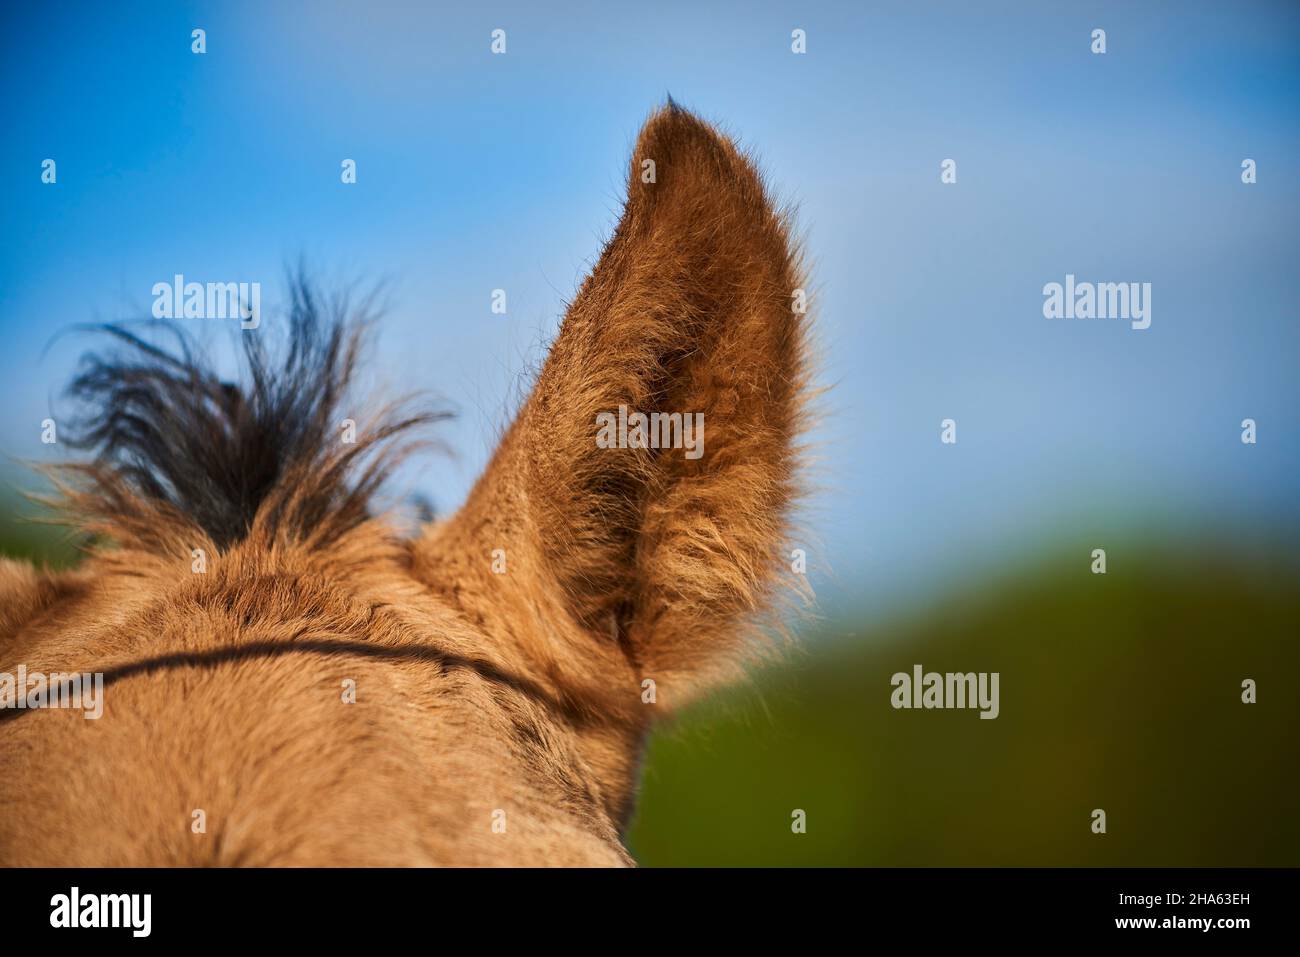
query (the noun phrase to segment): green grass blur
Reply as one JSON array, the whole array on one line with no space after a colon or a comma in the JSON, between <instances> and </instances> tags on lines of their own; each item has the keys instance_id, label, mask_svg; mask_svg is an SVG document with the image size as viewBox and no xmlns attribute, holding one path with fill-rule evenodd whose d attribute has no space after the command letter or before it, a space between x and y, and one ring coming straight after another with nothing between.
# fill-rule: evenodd
<instances>
[{"instance_id":1,"label":"green grass blur","mask_svg":"<svg viewBox=\"0 0 1300 957\"><path fill-rule=\"evenodd\" d=\"M44 567L64 568L74 564L78 556L78 549L74 538L65 527L48 524L49 512L26 498L14 488L0 485L0 557L23 559Z\"/></svg>"},{"instance_id":2,"label":"green grass blur","mask_svg":"<svg viewBox=\"0 0 1300 957\"><path fill-rule=\"evenodd\" d=\"M630 848L642 865L1136 866L1300 864L1300 704L1296 678L1300 664L1300 569L1283 553L1246 560L1204 542L1200 548L1110 550L1108 575L1090 574L1087 549L1070 548L986 583L983 589L904 622L859 629L855 639L844 622L828 622L794 663L759 674L753 684L691 709L652 740ZM890 677L919 663L928 671L999 671L1001 715L980 721L977 711L895 710L890 706ZM791 833L792 809L806 811L807 833ZM1245 677L1259 685L1256 705L1241 700ZM1091 812L1105 809L1107 834L1093 834Z\"/></svg>"}]
</instances>

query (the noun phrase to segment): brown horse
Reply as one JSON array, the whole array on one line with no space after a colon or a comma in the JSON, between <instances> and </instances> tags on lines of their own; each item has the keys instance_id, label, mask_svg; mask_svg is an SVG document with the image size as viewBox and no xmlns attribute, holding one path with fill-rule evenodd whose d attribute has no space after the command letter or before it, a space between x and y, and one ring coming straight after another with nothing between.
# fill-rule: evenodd
<instances>
[{"instance_id":1,"label":"brown horse","mask_svg":"<svg viewBox=\"0 0 1300 957\"><path fill-rule=\"evenodd\" d=\"M641 751L654 719L740 673L770 641L791 573L789 526L807 396L807 324L800 266L785 215L775 209L754 166L714 129L671 102L648 120L635 147L622 221L569 309L530 394L462 509L407 536L369 506L408 428L427 418L386 411L347 430L357 329L322 309L306 286L295 287L287 355L271 363L259 330L242 332L249 375L241 388L221 382L185 348L171 353L118 329L119 351L83 364L71 391L93 409L79 440L98 452L62 479L61 507L95 543L76 569L54 573L3 560L0 567L0 784L0 862L13 865L629 865L620 837L632 813ZM101 716L72 706L72 675L102 674Z\"/></svg>"}]
</instances>

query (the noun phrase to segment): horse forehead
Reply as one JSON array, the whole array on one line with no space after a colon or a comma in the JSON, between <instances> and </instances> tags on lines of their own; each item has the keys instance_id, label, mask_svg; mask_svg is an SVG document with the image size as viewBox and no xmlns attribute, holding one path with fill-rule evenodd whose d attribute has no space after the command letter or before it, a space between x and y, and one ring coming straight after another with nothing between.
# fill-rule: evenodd
<instances>
[{"instance_id":1,"label":"horse forehead","mask_svg":"<svg viewBox=\"0 0 1300 957\"><path fill-rule=\"evenodd\" d=\"M325 800L361 800L397 819L420 807L419 829L438 845L421 852L431 859L491 861L498 852L555 855L556 846L522 847L491 829L497 811L507 832L569 832L569 846L623 859L605 797L579 749L581 735L555 691L490 652L494 643L441 598L381 572L291 556L242 564L237 556L224 556L201 573L176 574L170 567L102 577L31 662L48 670L107 670L102 762L128 773L167 766L169 779L190 782L214 808L223 806L225 781L281 782L255 799L265 807L281 800L284 780L298 780ZM35 715L3 730L33 735L50 715ZM66 774L93 774L95 762L81 769L70 759ZM349 768L342 784L323 769ZM244 798L227 802L226 813L240 813Z\"/></svg>"}]
</instances>

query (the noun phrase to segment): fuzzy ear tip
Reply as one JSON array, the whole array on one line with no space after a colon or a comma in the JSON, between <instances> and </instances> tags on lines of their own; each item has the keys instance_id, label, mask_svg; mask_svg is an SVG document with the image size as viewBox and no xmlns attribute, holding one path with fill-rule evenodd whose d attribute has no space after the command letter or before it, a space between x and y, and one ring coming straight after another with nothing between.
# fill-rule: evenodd
<instances>
[{"instance_id":1,"label":"fuzzy ear tip","mask_svg":"<svg viewBox=\"0 0 1300 957\"><path fill-rule=\"evenodd\" d=\"M762 178L752 157L742 152L729 136L713 124L686 108L670 95L650 114L640 132L630 163L629 196L666 193L699 197L701 192L713 196L743 194L761 205L768 205Z\"/></svg>"},{"instance_id":2,"label":"fuzzy ear tip","mask_svg":"<svg viewBox=\"0 0 1300 957\"><path fill-rule=\"evenodd\" d=\"M669 94L664 104L653 111L645 123L639 137L638 154L652 158L656 155L666 159L668 155L681 151L697 149L726 152L730 149L730 142L709 123L683 106Z\"/></svg>"}]
</instances>

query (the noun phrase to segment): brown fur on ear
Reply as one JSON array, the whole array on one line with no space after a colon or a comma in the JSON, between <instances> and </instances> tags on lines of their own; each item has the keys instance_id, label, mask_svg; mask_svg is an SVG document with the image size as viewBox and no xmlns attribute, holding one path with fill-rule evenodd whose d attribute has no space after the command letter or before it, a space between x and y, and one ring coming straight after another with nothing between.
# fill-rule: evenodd
<instances>
[{"instance_id":1,"label":"brown fur on ear","mask_svg":"<svg viewBox=\"0 0 1300 957\"><path fill-rule=\"evenodd\" d=\"M797 491L794 485L807 388L806 316L793 308L802 277L787 218L775 210L753 165L715 129L672 103L649 118L632 155L627 202L617 231L569 309L533 391L462 512L429 535L418 552L437 577L460 582L455 599L468 612L518 641L536 643L537 618L563 612L577 628L550 627L569 637L534 651L552 671L593 670L609 657L611 631L636 683L652 677L676 704L697 688L733 672L741 651L771 605L783 567L786 525ZM693 460L680 448L601 448L596 417L620 408L643 413L704 413L704 453ZM490 574L490 552L499 547L509 556L507 575Z\"/></svg>"}]
</instances>

